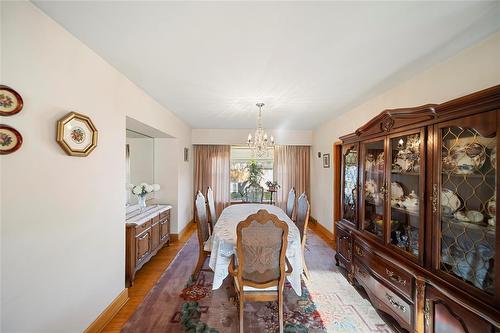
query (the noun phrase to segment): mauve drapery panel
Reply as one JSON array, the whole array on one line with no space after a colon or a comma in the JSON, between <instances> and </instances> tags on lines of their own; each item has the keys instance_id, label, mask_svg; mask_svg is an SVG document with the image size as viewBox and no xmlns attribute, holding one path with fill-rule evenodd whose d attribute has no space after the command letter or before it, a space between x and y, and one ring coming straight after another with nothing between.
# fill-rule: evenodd
<instances>
[{"instance_id":1,"label":"mauve drapery panel","mask_svg":"<svg viewBox=\"0 0 500 333\"><path fill-rule=\"evenodd\" d=\"M285 210L288 194L292 187L296 187L297 199L304 191L309 198L310 194L310 146L293 146L282 145L274 147L274 178L281 186L276 195L276 204L281 208Z\"/></svg>"},{"instance_id":2,"label":"mauve drapery panel","mask_svg":"<svg viewBox=\"0 0 500 333\"><path fill-rule=\"evenodd\" d=\"M217 216L221 215L222 210L230 204L230 145L193 145L194 181L194 198L198 190L205 194L209 186L214 190L214 199L216 207Z\"/></svg>"}]
</instances>

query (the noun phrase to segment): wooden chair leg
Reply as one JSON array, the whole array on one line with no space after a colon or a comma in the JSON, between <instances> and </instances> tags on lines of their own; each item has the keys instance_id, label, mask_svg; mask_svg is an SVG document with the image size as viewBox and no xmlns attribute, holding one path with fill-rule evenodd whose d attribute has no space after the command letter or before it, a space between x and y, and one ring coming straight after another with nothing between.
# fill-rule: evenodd
<instances>
[{"instance_id":1,"label":"wooden chair leg","mask_svg":"<svg viewBox=\"0 0 500 333\"><path fill-rule=\"evenodd\" d=\"M284 325L283 306L283 291L280 291L278 295L278 301L279 319L279 332L282 333L284 332Z\"/></svg>"},{"instance_id":2,"label":"wooden chair leg","mask_svg":"<svg viewBox=\"0 0 500 333\"><path fill-rule=\"evenodd\" d=\"M242 290L239 294L239 331L240 333L244 333L244 327L243 323L244 315L244 301L243 292Z\"/></svg>"},{"instance_id":3,"label":"wooden chair leg","mask_svg":"<svg viewBox=\"0 0 500 333\"><path fill-rule=\"evenodd\" d=\"M200 251L198 261L196 266L193 272L192 277L193 280L197 278L201 269L202 269L204 263L207 257L207 256L206 252L202 251Z\"/></svg>"},{"instance_id":4,"label":"wooden chair leg","mask_svg":"<svg viewBox=\"0 0 500 333\"><path fill-rule=\"evenodd\" d=\"M304 255L303 256L303 268L304 274L309 282L311 281L311 276L309 271L307 267Z\"/></svg>"}]
</instances>

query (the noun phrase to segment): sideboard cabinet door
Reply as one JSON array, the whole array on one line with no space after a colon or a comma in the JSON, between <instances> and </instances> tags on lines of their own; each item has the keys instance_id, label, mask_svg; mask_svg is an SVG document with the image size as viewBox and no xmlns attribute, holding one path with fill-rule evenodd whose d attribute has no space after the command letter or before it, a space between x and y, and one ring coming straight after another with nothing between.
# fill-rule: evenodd
<instances>
[{"instance_id":1,"label":"sideboard cabinet door","mask_svg":"<svg viewBox=\"0 0 500 333\"><path fill-rule=\"evenodd\" d=\"M141 261L144 258L151 252L151 243L152 239L151 234L151 229L148 229L148 230L137 236L136 237L136 256L137 262Z\"/></svg>"},{"instance_id":2,"label":"sideboard cabinet door","mask_svg":"<svg viewBox=\"0 0 500 333\"><path fill-rule=\"evenodd\" d=\"M483 333L494 332L494 327L489 323L475 314L451 300L431 286L427 286L426 291L426 299L424 315L426 333Z\"/></svg>"},{"instance_id":3,"label":"sideboard cabinet door","mask_svg":"<svg viewBox=\"0 0 500 333\"><path fill-rule=\"evenodd\" d=\"M168 217L160 221L159 225L160 229L160 242L164 242L168 240L169 240L170 228L170 218Z\"/></svg>"}]
</instances>

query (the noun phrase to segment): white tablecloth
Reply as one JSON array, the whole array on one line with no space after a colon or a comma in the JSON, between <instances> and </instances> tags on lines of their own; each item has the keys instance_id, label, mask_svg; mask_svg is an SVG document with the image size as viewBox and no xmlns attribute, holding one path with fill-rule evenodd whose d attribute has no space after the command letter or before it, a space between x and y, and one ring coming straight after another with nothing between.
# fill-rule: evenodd
<instances>
[{"instance_id":1,"label":"white tablecloth","mask_svg":"<svg viewBox=\"0 0 500 333\"><path fill-rule=\"evenodd\" d=\"M281 220L286 222L289 226L288 245L286 255L293 269L291 274L287 278L297 295L301 296L301 275L303 268L299 230L291 219L287 216L283 210L276 206L263 204L236 204L225 208L219 218L214 228L212 238L212 248L209 265L214 272L213 289L217 289L222 285L223 281L228 275L228 268L231 257L235 252L236 248L236 232L237 224L256 212L261 209L265 209L270 213L275 215Z\"/></svg>"}]
</instances>

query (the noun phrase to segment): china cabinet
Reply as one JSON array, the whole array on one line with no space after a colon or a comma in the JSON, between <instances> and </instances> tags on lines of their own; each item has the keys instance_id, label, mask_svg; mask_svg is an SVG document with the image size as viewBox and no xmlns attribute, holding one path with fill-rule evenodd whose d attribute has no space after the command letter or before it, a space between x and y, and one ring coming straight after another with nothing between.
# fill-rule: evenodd
<instances>
[{"instance_id":1,"label":"china cabinet","mask_svg":"<svg viewBox=\"0 0 500 333\"><path fill-rule=\"evenodd\" d=\"M342 137L340 206L340 220L336 222L337 264L345 268L350 282L364 288L374 306L393 317L400 327L411 332L500 332L500 270L495 252L500 245L500 234L496 230L498 186L497 170L500 166L496 158L500 120L500 85L441 104L430 104L414 108L385 110L353 133Z\"/></svg>"}]
</instances>

